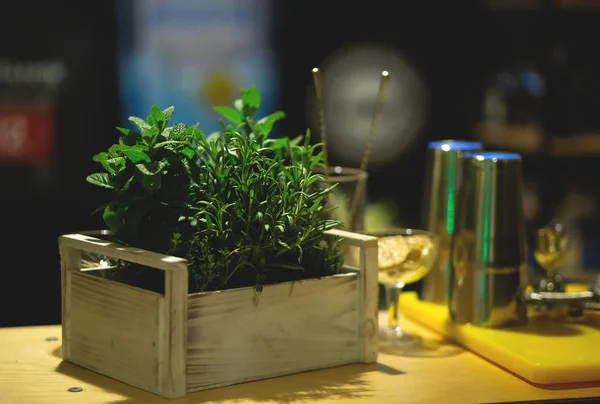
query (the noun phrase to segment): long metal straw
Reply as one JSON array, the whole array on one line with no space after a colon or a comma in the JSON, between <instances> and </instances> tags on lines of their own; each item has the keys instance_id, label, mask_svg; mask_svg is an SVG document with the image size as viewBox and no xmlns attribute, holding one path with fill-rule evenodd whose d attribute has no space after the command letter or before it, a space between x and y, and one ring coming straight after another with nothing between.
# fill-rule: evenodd
<instances>
[{"instance_id":1,"label":"long metal straw","mask_svg":"<svg viewBox=\"0 0 600 404\"><path fill-rule=\"evenodd\" d=\"M326 138L326 131L322 98L322 91L320 75L320 70L316 67L312 68L313 78L316 100L316 104L318 115L319 123L320 139L322 144L323 156L323 161L327 171L329 166L328 163L328 158Z\"/></svg>"},{"instance_id":2,"label":"long metal straw","mask_svg":"<svg viewBox=\"0 0 600 404\"><path fill-rule=\"evenodd\" d=\"M374 111L371 122L370 129L366 142L360 168L361 172L366 172L377 128L383 107L385 94L387 90L389 81L389 71L382 71L380 79L380 83L378 92ZM359 181L357 184L352 202L352 206L349 223L350 231L355 231L354 226L358 209L358 201L361 195L364 191L365 181Z\"/></svg>"}]
</instances>

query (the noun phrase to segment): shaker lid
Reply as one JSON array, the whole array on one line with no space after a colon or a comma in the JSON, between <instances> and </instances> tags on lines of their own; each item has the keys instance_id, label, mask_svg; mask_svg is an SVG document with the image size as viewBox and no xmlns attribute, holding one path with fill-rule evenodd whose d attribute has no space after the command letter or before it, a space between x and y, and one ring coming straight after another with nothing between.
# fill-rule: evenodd
<instances>
[{"instance_id":1,"label":"shaker lid","mask_svg":"<svg viewBox=\"0 0 600 404\"><path fill-rule=\"evenodd\" d=\"M465 153L465 157L474 167L489 167L494 166L498 168L512 166L521 167L521 155L517 153L507 152L476 152L474 153Z\"/></svg>"},{"instance_id":2,"label":"shaker lid","mask_svg":"<svg viewBox=\"0 0 600 404\"><path fill-rule=\"evenodd\" d=\"M516 160L520 160L521 158L520 154L516 153L504 152L478 152L476 153L470 153L466 154L466 157L475 159L479 161L484 161L486 160L491 161Z\"/></svg>"},{"instance_id":3,"label":"shaker lid","mask_svg":"<svg viewBox=\"0 0 600 404\"><path fill-rule=\"evenodd\" d=\"M438 141L432 141L428 143L429 149L440 149L445 151L449 151L453 150L458 151L474 151L482 149L482 144L479 142L475 142L455 140L440 140Z\"/></svg>"}]
</instances>

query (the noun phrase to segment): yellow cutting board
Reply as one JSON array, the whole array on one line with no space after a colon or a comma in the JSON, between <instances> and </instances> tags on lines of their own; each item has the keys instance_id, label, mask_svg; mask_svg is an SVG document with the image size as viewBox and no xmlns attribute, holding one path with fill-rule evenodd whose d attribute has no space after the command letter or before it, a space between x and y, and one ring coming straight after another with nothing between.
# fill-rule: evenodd
<instances>
[{"instance_id":1,"label":"yellow cutting board","mask_svg":"<svg viewBox=\"0 0 600 404\"><path fill-rule=\"evenodd\" d=\"M403 315L436 331L481 356L534 384L558 384L588 382L600 382L600 315L593 313L586 313L583 318L574 321L558 316L530 314L529 324L502 329L491 329L468 325L455 325L450 321L447 307L440 305L421 301L415 292L408 292L401 295L399 306Z\"/></svg>"}]
</instances>

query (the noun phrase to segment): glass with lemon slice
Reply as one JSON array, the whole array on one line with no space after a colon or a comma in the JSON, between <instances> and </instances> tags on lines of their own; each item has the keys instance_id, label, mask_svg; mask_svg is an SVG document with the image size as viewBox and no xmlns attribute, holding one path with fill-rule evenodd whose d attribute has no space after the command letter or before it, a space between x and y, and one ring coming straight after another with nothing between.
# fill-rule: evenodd
<instances>
[{"instance_id":1,"label":"glass with lemon slice","mask_svg":"<svg viewBox=\"0 0 600 404\"><path fill-rule=\"evenodd\" d=\"M419 281L430 271L437 256L439 242L437 234L422 230L395 228L368 233L378 238L378 282L385 287L386 295L386 304L388 308L388 325L380 330L380 340L381 344L396 345L411 343L419 340L412 335L402 330L399 325L399 319L400 315L398 307L399 297L405 285Z\"/></svg>"}]
</instances>

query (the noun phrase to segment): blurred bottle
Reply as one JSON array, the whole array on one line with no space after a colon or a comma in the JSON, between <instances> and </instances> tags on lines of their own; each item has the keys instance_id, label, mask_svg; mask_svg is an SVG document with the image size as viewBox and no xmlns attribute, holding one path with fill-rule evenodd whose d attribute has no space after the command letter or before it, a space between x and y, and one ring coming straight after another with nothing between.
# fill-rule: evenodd
<instances>
[{"instance_id":1,"label":"blurred bottle","mask_svg":"<svg viewBox=\"0 0 600 404\"><path fill-rule=\"evenodd\" d=\"M561 37L566 38L553 44L549 53L547 74L549 82L545 115L545 127L548 134L548 160L545 166L545 182L543 198L547 206L547 212L554 218L570 224L577 231L572 246L560 270L565 277L577 276L590 269L600 269L600 211L598 207L600 200L600 190L596 175L600 168L600 90L597 77L598 61L587 50L585 39L570 32L570 38L564 32Z\"/></svg>"},{"instance_id":2,"label":"blurred bottle","mask_svg":"<svg viewBox=\"0 0 600 404\"><path fill-rule=\"evenodd\" d=\"M545 141L543 127L543 105L546 88L546 81L541 72L530 63L520 63L509 68L498 71L492 77L484 91L481 108L482 112L480 121L476 127L476 137L482 141L486 150L503 150L517 152L523 156L524 187L524 202L525 218L527 222L532 223L537 221L541 213L540 183L542 156Z\"/></svg>"}]
</instances>

